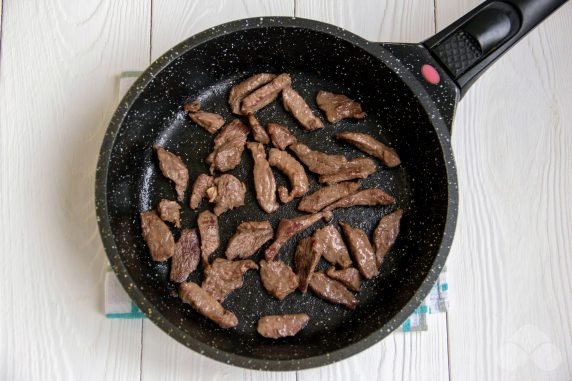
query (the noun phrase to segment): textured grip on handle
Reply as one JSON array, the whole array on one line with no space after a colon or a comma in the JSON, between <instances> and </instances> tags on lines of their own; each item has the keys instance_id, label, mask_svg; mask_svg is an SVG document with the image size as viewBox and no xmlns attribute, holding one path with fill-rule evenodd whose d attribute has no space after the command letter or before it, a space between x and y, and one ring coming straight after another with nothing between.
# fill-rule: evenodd
<instances>
[{"instance_id":1,"label":"textured grip on handle","mask_svg":"<svg viewBox=\"0 0 572 381\"><path fill-rule=\"evenodd\" d=\"M440 44L434 49L434 53L449 69L456 78L463 73L475 63L482 56L482 52L479 43L469 34L463 31L459 31Z\"/></svg>"}]
</instances>

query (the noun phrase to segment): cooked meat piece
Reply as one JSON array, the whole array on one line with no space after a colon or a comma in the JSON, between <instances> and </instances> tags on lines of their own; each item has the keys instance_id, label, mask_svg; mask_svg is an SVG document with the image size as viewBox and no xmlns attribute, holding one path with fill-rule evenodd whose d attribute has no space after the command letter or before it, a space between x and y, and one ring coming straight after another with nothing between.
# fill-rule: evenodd
<instances>
[{"instance_id":1,"label":"cooked meat piece","mask_svg":"<svg viewBox=\"0 0 572 381\"><path fill-rule=\"evenodd\" d=\"M269 294L281 300L291 293L297 288L299 283L298 278L291 268L283 262L279 260L272 261L260 260L260 275L263 285Z\"/></svg>"},{"instance_id":2,"label":"cooked meat piece","mask_svg":"<svg viewBox=\"0 0 572 381\"><path fill-rule=\"evenodd\" d=\"M200 235L202 257L203 263L207 268L209 258L216 250L220 244L218 220L216 215L208 210L205 210L198 215L197 219L197 223Z\"/></svg>"},{"instance_id":3,"label":"cooked meat piece","mask_svg":"<svg viewBox=\"0 0 572 381\"><path fill-rule=\"evenodd\" d=\"M371 244L365 232L358 228L354 228L344 223L339 223L341 225L352 256L356 265L360 272L366 279L370 279L378 275L378 269L376 263L375 253Z\"/></svg>"},{"instance_id":4,"label":"cooked meat piece","mask_svg":"<svg viewBox=\"0 0 572 381\"><path fill-rule=\"evenodd\" d=\"M377 267L379 268L382 264L385 256L394 244L399 233L400 225L400 221L403 214L403 210L399 209L396 211L381 218L373 234L373 238L375 250Z\"/></svg>"},{"instance_id":5,"label":"cooked meat piece","mask_svg":"<svg viewBox=\"0 0 572 381\"><path fill-rule=\"evenodd\" d=\"M245 115L251 114L263 108L275 100L280 92L285 88L291 86L291 79L289 75L284 73L277 76L269 83L259 88L250 94L244 97L242 101L241 112Z\"/></svg>"},{"instance_id":6,"label":"cooked meat piece","mask_svg":"<svg viewBox=\"0 0 572 381\"><path fill-rule=\"evenodd\" d=\"M158 206L158 212L161 219L166 222L170 222L174 224L177 228L181 228L180 221L180 212L181 206L175 201L168 200L162 199Z\"/></svg>"},{"instance_id":7,"label":"cooked meat piece","mask_svg":"<svg viewBox=\"0 0 572 381\"><path fill-rule=\"evenodd\" d=\"M336 184L321 188L312 194L304 197L298 205L298 210L313 213L320 211L325 207L339 200L356 192L360 185L359 182L341 182L343 183Z\"/></svg>"},{"instance_id":8,"label":"cooked meat piece","mask_svg":"<svg viewBox=\"0 0 572 381\"><path fill-rule=\"evenodd\" d=\"M216 133L224 124L224 118L218 114L200 111L194 113L190 113L189 116L193 122L194 122L211 134Z\"/></svg>"},{"instance_id":9,"label":"cooked meat piece","mask_svg":"<svg viewBox=\"0 0 572 381\"><path fill-rule=\"evenodd\" d=\"M143 237L149 248L152 257L154 261L164 261L173 256L175 248L175 243L174 238L169 228L158 216L155 211L147 211L140 214L142 233Z\"/></svg>"},{"instance_id":10,"label":"cooked meat piece","mask_svg":"<svg viewBox=\"0 0 572 381\"><path fill-rule=\"evenodd\" d=\"M238 179L232 175L226 174L214 179L214 186L206 190L209 198L209 202L215 203L214 211L215 215L219 216L225 212L244 205L244 200L246 189L244 184Z\"/></svg>"},{"instance_id":11,"label":"cooked meat piece","mask_svg":"<svg viewBox=\"0 0 572 381\"><path fill-rule=\"evenodd\" d=\"M159 164L162 174L174 182L178 201L182 202L184 198L184 194L186 190L189 179L189 174L185 165L179 156L169 152L158 145L154 145L153 147L157 154L159 160Z\"/></svg>"},{"instance_id":12,"label":"cooked meat piece","mask_svg":"<svg viewBox=\"0 0 572 381\"><path fill-rule=\"evenodd\" d=\"M309 189L309 181L307 176L303 167L299 162L286 152L272 147L269 152L269 164L277 168L288 177L292 187L292 191L288 192L287 188L283 186L278 187L278 194L282 203L286 203L307 193Z\"/></svg>"},{"instance_id":13,"label":"cooked meat piece","mask_svg":"<svg viewBox=\"0 0 572 381\"><path fill-rule=\"evenodd\" d=\"M310 289L319 297L333 304L340 304L348 309L355 309L358 303L353 294L341 283L328 277L322 272L315 272L313 275L309 285Z\"/></svg>"},{"instance_id":14,"label":"cooked meat piece","mask_svg":"<svg viewBox=\"0 0 572 381\"><path fill-rule=\"evenodd\" d=\"M184 302L188 303L199 313L218 324L222 328L230 328L234 327L238 324L238 320L235 314L230 311L224 309L222 305L212 296L206 291L193 282L180 283L179 290L179 296Z\"/></svg>"},{"instance_id":15,"label":"cooked meat piece","mask_svg":"<svg viewBox=\"0 0 572 381\"><path fill-rule=\"evenodd\" d=\"M204 269L204 279L201 287L215 298L218 302L223 302L227 295L235 289L242 287L243 283L243 274L250 269L258 269L258 267L254 261L250 260L231 261L217 257L212 264L212 265Z\"/></svg>"},{"instance_id":16,"label":"cooked meat piece","mask_svg":"<svg viewBox=\"0 0 572 381\"><path fill-rule=\"evenodd\" d=\"M238 257L241 258L246 258L253 255L267 242L272 239L273 231L271 224L267 221L250 221L246 222L242 222L238 227L235 234L229 239L225 255L227 259L232 260Z\"/></svg>"},{"instance_id":17,"label":"cooked meat piece","mask_svg":"<svg viewBox=\"0 0 572 381\"><path fill-rule=\"evenodd\" d=\"M294 143L288 147L296 154L297 158L305 164L310 171L322 175L335 174L342 168L347 165L348 161L344 155L332 155L313 150L301 143Z\"/></svg>"},{"instance_id":18,"label":"cooked meat piece","mask_svg":"<svg viewBox=\"0 0 572 381\"><path fill-rule=\"evenodd\" d=\"M273 145L279 149L284 150L292 144L298 142L295 136L291 134L289 130L285 127L279 124L270 122L267 126L268 132L270 135Z\"/></svg>"},{"instance_id":19,"label":"cooked meat piece","mask_svg":"<svg viewBox=\"0 0 572 381\"><path fill-rule=\"evenodd\" d=\"M266 84L274 79L276 75L268 73L260 73L252 76L232 87L230 92L229 99L229 104L233 113L235 114L242 115L240 110L242 101L244 97L261 86Z\"/></svg>"},{"instance_id":20,"label":"cooked meat piece","mask_svg":"<svg viewBox=\"0 0 572 381\"><path fill-rule=\"evenodd\" d=\"M282 99L284 108L293 115L304 128L305 130L310 131L323 128L324 126L321 120L316 116L303 98L295 90L290 87L286 87L282 92Z\"/></svg>"},{"instance_id":21,"label":"cooked meat piece","mask_svg":"<svg viewBox=\"0 0 572 381\"><path fill-rule=\"evenodd\" d=\"M206 174L200 174L195 181L192 188L192 193L190 199L190 205L191 209L196 209L200 204L203 198L207 197L207 189L208 189L214 186L214 177L210 176Z\"/></svg>"},{"instance_id":22,"label":"cooked meat piece","mask_svg":"<svg viewBox=\"0 0 572 381\"><path fill-rule=\"evenodd\" d=\"M215 169L220 171L225 172L234 168L240 163L242 154L246 141L247 136L250 129L239 120L235 119L224 127L214 140L214 149L208 156L206 161L210 166L211 175Z\"/></svg>"},{"instance_id":23,"label":"cooked meat piece","mask_svg":"<svg viewBox=\"0 0 572 381\"><path fill-rule=\"evenodd\" d=\"M276 230L274 242L265 250L265 258L268 260L272 260L287 241L295 235L303 231L318 221L323 217L328 217L323 213L315 213L317 214L306 215L289 219L281 219Z\"/></svg>"},{"instance_id":24,"label":"cooked meat piece","mask_svg":"<svg viewBox=\"0 0 572 381\"><path fill-rule=\"evenodd\" d=\"M179 239L176 244L174 254L171 261L171 265L170 280L177 283L185 282L190 274L195 270L198 264L201 253L199 238L196 229L183 229Z\"/></svg>"},{"instance_id":25,"label":"cooked meat piece","mask_svg":"<svg viewBox=\"0 0 572 381\"><path fill-rule=\"evenodd\" d=\"M393 167L398 166L401 162L399 157L394 149L384 144L367 134L354 132L343 132L336 135L337 139L343 140L355 146L362 151L379 159L388 167Z\"/></svg>"},{"instance_id":26,"label":"cooked meat piece","mask_svg":"<svg viewBox=\"0 0 572 381\"><path fill-rule=\"evenodd\" d=\"M316 267L320 259L320 253L315 248L315 240L311 237L307 237L299 240L296 250L294 259L295 261L296 273L299 280L299 290L303 293L307 292L308 285Z\"/></svg>"},{"instance_id":27,"label":"cooked meat piece","mask_svg":"<svg viewBox=\"0 0 572 381\"><path fill-rule=\"evenodd\" d=\"M249 114L248 116L248 120L252 131L254 140L260 143L264 144L268 144L270 143L270 139L267 132L266 131L261 125L257 119L254 115L255 114Z\"/></svg>"},{"instance_id":28,"label":"cooked meat piece","mask_svg":"<svg viewBox=\"0 0 572 381\"><path fill-rule=\"evenodd\" d=\"M319 91L317 95L316 100L319 108L325 113L327 118L330 123L335 123L340 120L348 118L363 119L367 115L362 110L360 103L352 100L344 95L323 91Z\"/></svg>"},{"instance_id":29,"label":"cooked meat piece","mask_svg":"<svg viewBox=\"0 0 572 381\"><path fill-rule=\"evenodd\" d=\"M328 184L332 184L357 179L364 179L375 172L377 168L373 160L366 158L357 158L350 161L345 165L339 168L338 172L320 176L319 182Z\"/></svg>"},{"instance_id":30,"label":"cooked meat piece","mask_svg":"<svg viewBox=\"0 0 572 381\"><path fill-rule=\"evenodd\" d=\"M256 195L256 198L261 208L267 213L273 213L278 209L279 205L276 199L276 182L268 161L267 162L264 146L260 143L248 142L247 147L251 152L253 157L254 163L253 175Z\"/></svg>"},{"instance_id":31,"label":"cooked meat piece","mask_svg":"<svg viewBox=\"0 0 572 381\"><path fill-rule=\"evenodd\" d=\"M200 111L201 106L199 100L195 100L195 101L188 103L190 102L185 103L183 107L183 110L188 113L195 113L199 111Z\"/></svg>"},{"instance_id":32,"label":"cooked meat piece","mask_svg":"<svg viewBox=\"0 0 572 381\"><path fill-rule=\"evenodd\" d=\"M308 315L302 313L298 314L272 315L261 317L258 322L257 329L258 333L264 337L276 339L295 335L306 326L310 319Z\"/></svg>"},{"instance_id":33,"label":"cooked meat piece","mask_svg":"<svg viewBox=\"0 0 572 381\"><path fill-rule=\"evenodd\" d=\"M349 253L340 233L333 225L328 225L323 228L317 230L313 236L316 242L316 251L329 262L335 265L336 264L343 268L351 267L352 263Z\"/></svg>"},{"instance_id":34,"label":"cooked meat piece","mask_svg":"<svg viewBox=\"0 0 572 381\"><path fill-rule=\"evenodd\" d=\"M361 280L359 271L355 268L351 267L341 270L337 270L332 266L325 272L329 277L342 283L349 289L353 291L360 291Z\"/></svg>"},{"instance_id":35,"label":"cooked meat piece","mask_svg":"<svg viewBox=\"0 0 572 381\"><path fill-rule=\"evenodd\" d=\"M375 188L365 189L351 195L344 197L328 206L323 210L329 211L338 208L347 208L355 206L365 206L388 205L395 203L395 198L384 192L383 190Z\"/></svg>"}]
</instances>

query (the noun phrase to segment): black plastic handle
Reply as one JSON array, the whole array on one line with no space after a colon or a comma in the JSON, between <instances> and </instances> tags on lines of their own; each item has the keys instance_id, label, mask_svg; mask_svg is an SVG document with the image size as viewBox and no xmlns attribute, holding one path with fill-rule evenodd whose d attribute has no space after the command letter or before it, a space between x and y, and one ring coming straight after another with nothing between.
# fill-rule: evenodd
<instances>
[{"instance_id":1,"label":"black plastic handle","mask_svg":"<svg viewBox=\"0 0 572 381\"><path fill-rule=\"evenodd\" d=\"M444 69L458 85L462 97L478 77L494 62L531 30L568 0L495 0L486 1L458 20L423 43Z\"/></svg>"}]
</instances>

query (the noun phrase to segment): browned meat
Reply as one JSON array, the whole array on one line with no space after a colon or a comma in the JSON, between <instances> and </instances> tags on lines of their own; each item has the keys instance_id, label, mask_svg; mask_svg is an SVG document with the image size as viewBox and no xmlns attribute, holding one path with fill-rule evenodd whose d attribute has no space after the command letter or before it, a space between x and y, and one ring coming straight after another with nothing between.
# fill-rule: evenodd
<instances>
[{"instance_id":1,"label":"browned meat","mask_svg":"<svg viewBox=\"0 0 572 381\"><path fill-rule=\"evenodd\" d=\"M198 215L197 219L197 223L200 235L201 243L201 248L203 264L207 267L209 258L216 250L220 244L218 220L216 215L208 210L205 210Z\"/></svg>"},{"instance_id":2,"label":"browned meat","mask_svg":"<svg viewBox=\"0 0 572 381\"><path fill-rule=\"evenodd\" d=\"M189 174L187 169L181 158L157 145L153 146L159 160L159 164L162 174L174 182L178 201L182 202L184 198L184 194L186 190L189 179Z\"/></svg>"},{"instance_id":3,"label":"browned meat","mask_svg":"<svg viewBox=\"0 0 572 381\"><path fill-rule=\"evenodd\" d=\"M224 124L224 118L218 114L200 111L193 113L189 113L189 116L193 122L194 122L211 134L216 133Z\"/></svg>"},{"instance_id":4,"label":"browned meat","mask_svg":"<svg viewBox=\"0 0 572 381\"><path fill-rule=\"evenodd\" d=\"M215 203L214 211L215 215L219 216L225 212L244 205L244 200L246 189L244 184L240 180L233 176L228 174L226 174L214 179L214 186L206 190L209 198L209 202Z\"/></svg>"},{"instance_id":5,"label":"browned meat","mask_svg":"<svg viewBox=\"0 0 572 381\"><path fill-rule=\"evenodd\" d=\"M270 139L267 132L266 131L261 125L257 119L254 115L255 114L249 114L248 116L248 120L252 131L254 140L260 143L264 144L268 144L270 143Z\"/></svg>"},{"instance_id":6,"label":"browned meat","mask_svg":"<svg viewBox=\"0 0 572 381\"><path fill-rule=\"evenodd\" d=\"M268 161L267 162L264 146L260 143L249 142L247 145L252 154L254 162L254 168L253 170L256 198L261 208L267 213L273 213L278 209L279 205L276 199L276 182Z\"/></svg>"},{"instance_id":7,"label":"browned meat","mask_svg":"<svg viewBox=\"0 0 572 381\"><path fill-rule=\"evenodd\" d=\"M250 129L239 120L235 119L225 126L223 128L219 134L214 138L214 147L213 152L209 154L206 161L210 166L211 175L215 169L224 172L225 172L234 168L240 163L242 154L246 141L247 136Z\"/></svg>"},{"instance_id":8,"label":"browned meat","mask_svg":"<svg viewBox=\"0 0 572 381\"><path fill-rule=\"evenodd\" d=\"M297 206L299 210L311 213L315 213L321 210L325 207L339 200L356 192L360 185L359 182L341 182L343 183L336 184L321 188L312 194L304 197Z\"/></svg>"},{"instance_id":9,"label":"browned meat","mask_svg":"<svg viewBox=\"0 0 572 381\"><path fill-rule=\"evenodd\" d=\"M308 315L302 313L299 314L271 315L260 318L258 322L257 329L258 333L263 336L269 338L276 339L295 335L306 326L310 319Z\"/></svg>"},{"instance_id":10,"label":"browned meat","mask_svg":"<svg viewBox=\"0 0 572 381\"><path fill-rule=\"evenodd\" d=\"M215 298L218 302L223 302L227 295L235 289L242 287L243 283L243 274L250 269L258 269L258 267L254 261L250 260L231 261L217 257L212 264L212 265L204 269L204 279L201 287Z\"/></svg>"},{"instance_id":11,"label":"browned meat","mask_svg":"<svg viewBox=\"0 0 572 381\"><path fill-rule=\"evenodd\" d=\"M317 230L313 236L316 242L316 251L329 262L333 264L338 264L341 268L346 268L352 265L352 262L345 244L339 231L332 225L328 225L323 228Z\"/></svg>"},{"instance_id":12,"label":"browned meat","mask_svg":"<svg viewBox=\"0 0 572 381\"><path fill-rule=\"evenodd\" d=\"M311 237L307 237L299 240L296 250L294 259L295 261L296 272L299 280L299 288L302 293L306 292L313 273L320 259L320 253L315 248L315 240Z\"/></svg>"},{"instance_id":13,"label":"browned meat","mask_svg":"<svg viewBox=\"0 0 572 381\"><path fill-rule=\"evenodd\" d=\"M387 205L393 204L395 202L395 198L380 189L375 188L365 189L351 195L342 198L336 202L323 209L329 211L338 208L347 208L355 206L364 206Z\"/></svg>"},{"instance_id":14,"label":"browned meat","mask_svg":"<svg viewBox=\"0 0 572 381\"><path fill-rule=\"evenodd\" d=\"M400 221L403 214L403 210L399 209L396 211L381 218L373 234L373 238L376 256L376 263L378 268L380 267L386 254L387 254L395 242L399 233L400 225Z\"/></svg>"},{"instance_id":15,"label":"browned meat","mask_svg":"<svg viewBox=\"0 0 572 381\"><path fill-rule=\"evenodd\" d=\"M260 73L252 76L232 87L230 92L229 99L229 104L233 113L235 114L242 115L240 110L242 101L244 97L261 86L266 84L274 79L276 75L268 73Z\"/></svg>"},{"instance_id":16,"label":"browned meat","mask_svg":"<svg viewBox=\"0 0 572 381\"><path fill-rule=\"evenodd\" d=\"M326 215L323 212L314 214L297 217L290 219L281 219L276 230L275 239L273 243L265 250L265 258L268 260L272 260L287 241L295 235L303 231L318 221Z\"/></svg>"},{"instance_id":17,"label":"browned meat","mask_svg":"<svg viewBox=\"0 0 572 381\"><path fill-rule=\"evenodd\" d=\"M164 221L173 223L176 227L181 228L180 221L180 212L181 206L175 201L168 200L162 199L158 206L158 211L160 218Z\"/></svg>"},{"instance_id":18,"label":"browned meat","mask_svg":"<svg viewBox=\"0 0 572 381\"><path fill-rule=\"evenodd\" d=\"M375 172L377 168L373 160L366 158L357 158L350 161L345 165L339 168L338 172L320 176L319 180L321 183L332 184L339 183L339 182L357 179L364 179Z\"/></svg>"},{"instance_id":19,"label":"browned meat","mask_svg":"<svg viewBox=\"0 0 572 381\"><path fill-rule=\"evenodd\" d=\"M260 248L265 243L272 239L273 233L272 227L268 221L250 221L246 222L243 222L239 225L235 234L230 239L225 254L226 258L232 260L238 257L241 258L246 258L255 254Z\"/></svg>"},{"instance_id":20,"label":"browned meat","mask_svg":"<svg viewBox=\"0 0 572 381\"><path fill-rule=\"evenodd\" d=\"M323 128L324 126L321 120L314 114L309 106L303 98L295 90L290 87L285 87L282 92L282 99L284 108L294 116L298 121L307 131L311 131Z\"/></svg>"},{"instance_id":21,"label":"browned meat","mask_svg":"<svg viewBox=\"0 0 572 381\"><path fill-rule=\"evenodd\" d=\"M336 135L337 139L343 140L355 146L364 152L381 160L384 165L391 168L399 165L401 162L399 157L394 149L384 144L367 134L354 132L343 132Z\"/></svg>"},{"instance_id":22,"label":"browned meat","mask_svg":"<svg viewBox=\"0 0 572 381\"><path fill-rule=\"evenodd\" d=\"M360 272L366 279L370 279L378 275L378 269L376 265L376 259L374 250L365 232L358 228L354 228L344 223L340 223L344 232L352 256L356 265Z\"/></svg>"},{"instance_id":23,"label":"browned meat","mask_svg":"<svg viewBox=\"0 0 572 381\"><path fill-rule=\"evenodd\" d=\"M183 229L181 233L180 237L175 246L175 250L171 262L170 280L177 283L185 282L190 274L195 270L198 264L201 253L198 234L196 229Z\"/></svg>"},{"instance_id":24,"label":"browned meat","mask_svg":"<svg viewBox=\"0 0 572 381\"><path fill-rule=\"evenodd\" d=\"M349 289L353 291L360 291L361 280L359 271L355 268L351 267L344 269L340 270L336 270L335 267L331 267L325 272L329 277L340 282L344 285Z\"/></svg>"},{"instance_id":25,"label":"browned meat","mask_svg":"<svg viewBox=\"0 0 572 381\"><path fill-rule=\"evenodd\" d=\"M321 175L325 175L337 173L342 168L347 165L348 161L344 155L332 155L313 150L301 143L293 143L289 148L296 154L297 158L305 164L310 171Z\"/></svg>"},{"instance_id":26,"label":"browned meat","mask_svg":"<svg viewBox=\"0 0 572 381\"><path fill-rule=\"evenodd\" d=\"M279 149L284 150L292 144L298 142L295 136L291 134L289 130L285 127L279 124L270 122L267 126L268 132L270 135L273 145Z\"/></svg>"},{"instance_id":27,"label":"browned meat","mask_svg":"<svg viewBox=\"0 0 572 381\"><path fill-rule=\"evenodd\" d=\"M188 103L190 102L185 103L183 107L183 110L188 113L195 113L199 111L200 111L201 106L199 100L195 100L195 101Z\"/></svg>"},{"instance_id":28,"label":"browned meat","mask_svg":"<svg viewBox=\"0 0 572 381\"><path fill-rule=\"evenodd\" d=\"M358 303L353 294L341 283L328 277L322 272L317 272L313 274L309 287L319 297L333 304L340 304L348 309L355 309Z\"/></svg>"},{"instance_id":29,"label":"browned meat","mask_svg":"<svg viewBox=\"0 0 572 381\"><path fill-rule=\"evenodd\" d=\"M278 260L272 261L260 260L260 274L263 285L269 294L281 300L291 293L297 288L299 283L298 278L291 268L283 262Z\"/></svg>"},{"instance_id":30,"label":"browned meat","mask_svg":"<svg viewBox=\"0 0 572 381\"><path fill-rule=\"evenodd\" d=\"M283 186L278 187L278 194L282 203L286 203L307 193L309 189L309 181L307 176L303 167L299 162L286 152L272 147L269 152L269 164L277 168L288 177L292 187L292 191L288 192L287 188Z\"/></svg>"},{"instance_id":31,"label":"browned meat","mask_svg":"<svg viewBox=\"0 0 572 381\"><path fill-rule=\"evenodd\" d=\"M230 311L224 309L218 301L206 291L193 282L180 283L179 290L179 296L184 302L188 303L199 313L218 324L222 328L230 328L234 327L238 324L238 320L235 314Z\"/></svg>"},{"instance_id":32,"label":"browned meat","mask_svg":"<svg viewBox=\"0 0 572 381\"><path fill-rule=\"evenodd\" d=\"M245 115L251 114L263 108L275 100L280 92L285 88L291 86L291 79L289 75L284 73L277 76L269 83L259 88L250 94L244 97L242 101L241 112Z\"/></svg>"},{"instance_id":33,"label":"browned meat","mask_svg":"<svg viewBox=\"0 0 572 381\"><path fill-rule=\"evenodd\" d=\"M203 198L207 197L207 189L208 189L214 186L214 177L210 176L206 174L200 174L195 181L192 188L192 193L190 197L190 205L191 209L196 209L200 204Z\"/></svg>"},{"instance_id":34,"label":"browned meat","mask_svg":"<svg viewBox=\"0 0 572 381\"><path fill-rule=\"evenodd\" d=\"M360 103L352 100L344 95L323 91L319 91L316 98L317 103L319 108L325 113L327 118L330 123L335 123L340 120L348 118L363 119L367 115L362 110Z\"/></svg>"},{"instance_id":35,"label":"browned meat","mask_svg":"<svg viewBox=\"0 0 572 381\"><path fill-rule=\"evenodd\" d=\"M175 248L175 242L172 234L169 228L158 216L155 211L147 211L140 214L142 233L143 237L149 248L152 257L154 261L164 261L173 256Z\"/></svg>"}]
</instances>

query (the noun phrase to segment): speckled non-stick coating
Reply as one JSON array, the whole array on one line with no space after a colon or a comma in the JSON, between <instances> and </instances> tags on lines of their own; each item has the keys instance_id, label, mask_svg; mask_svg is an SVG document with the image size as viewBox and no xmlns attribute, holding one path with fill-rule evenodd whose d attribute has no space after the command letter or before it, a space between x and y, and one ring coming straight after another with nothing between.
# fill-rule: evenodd
<instances>
[{"instance_id":1,"label":"speckled non-stick coating","mask_svg":"<svg viewBox=\"0 0 572 381\"><path fill-rule=\"evenodd\" d=\"M432 100L406 69L382 48L329 25L298 19L266 18L239 21L212 29L190 39L168 52L147 70L128 93L115 114L102 147L96 187L98 213L102 238L113 267L132 298L151 319L170 335L189 347L221 361L255 369L291 370L322 365L347 357L382 339L400 324L424 298L442 267L450 246L456 213L456 179L447 128ZM199 99L204 110L222 114L227 122L233 119L227 104L229 87L250 75L261 71L292 74L293 85L325 122L314 101L318 89L338 92L360 101L368 115L363 121L346 120L314 132L304 132L278 101L256 114L263 125L271 121L286 125L302 142L317 150L356 157L365 155L348 145L335 141L334 134L341 131L364 131L394 147L404 163L398 168L386 169L377 161L380 171L362 182L362 187L381 187L398 199L395 206L336 210L333 222L343 221L371 233L380 217L398 207L405 208L400 234L378 277L363 284L357 310L349 311L308 294L294 293L281 302L271 297L264 291L257 271L248 271L242 288L231 293L223 304L238 316L240 323L235 329L223 330L201 316L176 296L176 285L169 281L169 264L152 261L141 235L138 213L156 206L162 198L177 199L173 185L161 175L151 147L156 143L181 156L189 169L192 183L197 176L208 171L204 159L212 149L213 136L191 122L181 110L183 101ZM222 246L212 257L223 257L225 244L241 221L268 219L275 228L280 219L301 215L295 208L298 199L281 207L277 213L268 215L259 208L254 197L251 154L245 149L240 167L229 172L246 183L247 193L244 207L223 214L219 219ZM263 338L256 333L256 322L262 315L304 312L310 315L310 324L295 337L277 340ZM204 201L198 211L190 210L187 199L182 210L183 227L195 227L197 214L209 206ZM321 221L280 250L279 258L292 265L293 248L297 240L325 224ZM203 273L200 266L189 279L200 282ZM309 172L312 191L318 188L317 177ZM287 184L285 178L275 171L278 182ZM328 268L323 261L318 268ZM254 258L261 259L262 251Z\"/></svg>"}]
</instances>

